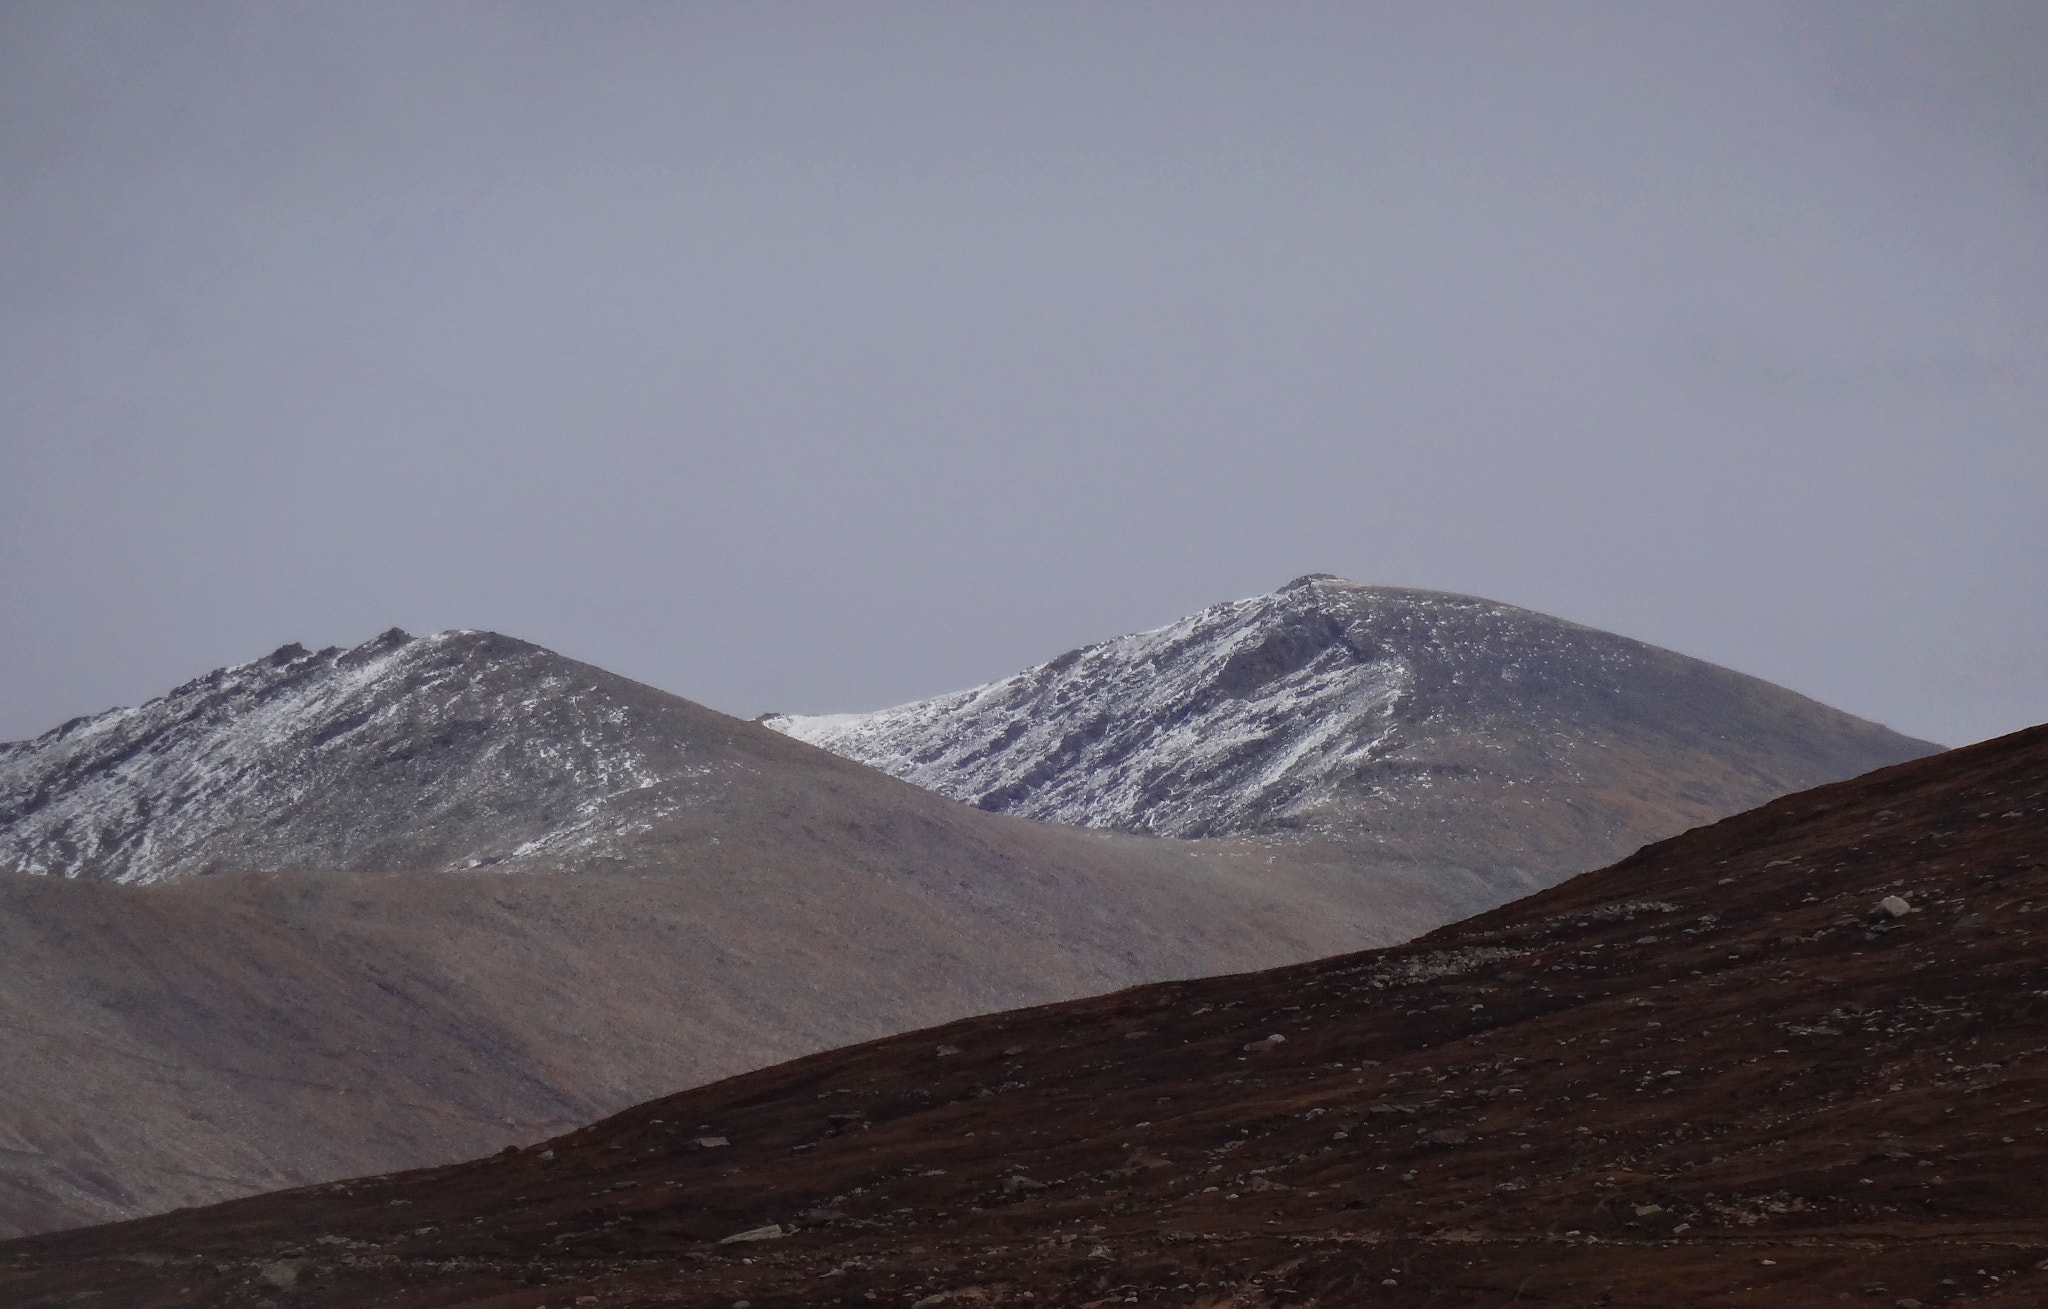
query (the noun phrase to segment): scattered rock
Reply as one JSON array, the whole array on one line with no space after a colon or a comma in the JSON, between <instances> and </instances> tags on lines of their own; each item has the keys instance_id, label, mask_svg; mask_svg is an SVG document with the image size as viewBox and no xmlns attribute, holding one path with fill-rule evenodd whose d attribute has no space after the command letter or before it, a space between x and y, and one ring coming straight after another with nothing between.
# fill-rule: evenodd
<instances>
[{"instance_id":1,"label":"scattered rock","mask_svg":"<svg viewBox=\"0 0 2048 1309\"><path fill-rule=\"evenodd\" d=\"M718 1241L721 1246L778 1239L790 1234L779 1224L770 1224L765 1226L749 1229L728 1236Z\"/></svg>"},{"instance_id":2,"label":"scattered rock","mask_svg":"<svg viewBox=\"0 0 2048 1309\"><path fill-rule=\"evenodd\" d=\"M1888 895L1878 902L1877 909L1893 918L1901 918L1911 912L1911 906L1907 901L1896 895Z\"/></svg>"},{"instance_id":3,"label":"scattered rock","mask_svg":"<svg viewBox=\"0 0 2048 1309\"><path fill-rule=\"evenodd\" d=\"M1242 1048L1245 1052L1254 1053L1262 1053L1270 1050L1285 1042L1285 1036L1276 1033L1259 1040L1246 1043Z\"/></svg>"},{"instance_id":4,"label":"scattered rock","mask_svg":"<svg viewBox=\"0 0 2048 1309\"><path fill-rule=\"evenodd\" d=\"M311 1279L316 1267L310 1259L279 1259L264 1265L257 1274L257 1280L266 1285L282 1289L289 1289Z\"/></svg>"}]
</instances>

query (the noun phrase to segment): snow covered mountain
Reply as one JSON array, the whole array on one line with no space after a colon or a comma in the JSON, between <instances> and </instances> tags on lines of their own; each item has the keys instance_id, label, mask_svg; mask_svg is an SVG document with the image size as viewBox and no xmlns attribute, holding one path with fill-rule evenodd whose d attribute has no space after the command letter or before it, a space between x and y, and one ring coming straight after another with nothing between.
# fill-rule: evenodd
<instances>
[{"instance_id":1,"label":"snow covered mountain","mask_svg":"<svg viewBox=\"0 0 2048 1309\"><path fill-rule=\"evenodd\" d=\"M873 713L764 717L772 728L985 809L1071 824L1181 837L1291 834L1376 843L1390 857L1469 867L1482 864L1544 882L1777 796L1937 750L1753 678L1624 638L1486 600L1434 592L1365 586L1311 574L1272 594L1215 606L1164 628L1090 645L995 683Z\"/></svg>"},{"instance_id":2,"label":"snow covered mountain","mask_svg":"<svg viewBox=\"0 0 2048 1309\"><path fill-rule=\"evenodd\" d=\"M1928 748L1751 678L1502 605L1316 579L1068 656L991 687L863 718L780 723L887 772L491 632L389 633L352 650L283 650L0 750L0 1069L0 1234L122 1217L256 1190L471 1157L744 1068L953 1018L1175 977L1247 970L1395 941L1776 793L1922 752ZM1088 829L1231 835L1195 842Z\"/></svg>"},{"instance_id":3,"label":"snow covered mountain","mask_svg":"<svg viewBox=\"0 0 2048 1309\"><path fill-rule=\"evenodd\" d=\"M0 864L36 873L140 883L229 868L415 869L606 856L623 836L645 830L676 803L655 786L704 779L709 763L690 758L668 707L635 693L635 686L531 645L491 633L458 631L417 639L395 629L354 649L284 647L262 660L214 671L146 704L71 721L34 740L0 745Z\"/></svg>"}]
</instances>

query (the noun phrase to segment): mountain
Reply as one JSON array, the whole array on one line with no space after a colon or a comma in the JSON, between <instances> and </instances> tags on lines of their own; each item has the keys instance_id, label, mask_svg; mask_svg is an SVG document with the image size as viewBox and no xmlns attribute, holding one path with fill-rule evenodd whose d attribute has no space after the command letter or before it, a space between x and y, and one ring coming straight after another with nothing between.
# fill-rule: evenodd
<instances>
[{"instance_id":1,"label":"mountain","mask_svg":"<svg viewBox=\"0 0 2048 1309\"><path fill-rule=\"evenodd\" d=\"M397 629L354 649L283 647L263 660L215 671L142 706L74 720L33 741L0 746L0 865L67 877L144 882L237 868L415 869L599 862L620 857L620 844L731 781L731 762L694 745L704 711L494 632L450 632L415 640Z\"/></svg>"},{"instance_id":2,"label":"mountain","mask_svg":"<svg viewBox=\"0 0 2048 1309\"><path fill-rule=\"evenodd\" d=\"M1137 981L1241 970L1402 939L1463 911L1476 886L1325 862L1244 843L1168 841L1050 826L978 811L777 734L508 637L472 631L411 639L396 631L350 650L284 650L201 678L151 703L74 722L0 751L0 862L47 876L0 876L0 1233L115 1219L315 1180L451 1160L550 1134L664 1092L813 1051L978 1012L1105 991Z\"/></svg>"},{"instance_id":3,"label":"mountain","mask_svg":"<svg viewBox=\"0 0 2048 1309\"><path fill-rule=\"evenodd\" d=\"M1645 844L1795 791L1938 750L1763 681L1618 636L1471 596L1359 585L1318 573L1271 594L1212 607L1167 627L1074 650L1003 681L874 713L766 717L768 726L983 809L1057 822L1178 837L1281 837L1336 842L1415 867L1464 870L1496 887L1498 899L1607 862Z\"/></svg>"},{"instance_id":4,"label":"mountain","mask_svg":"<svg viewBox=\"0 0 2048 1309\"><path fill-rule=\"evenodd\" d=\"M2048 1040L2048 726L1779 800L1408 944L1255 974L1167 984L952 1024L818 1055L658 1100L535 1147L442 1169L359 1180L0 1246L0 1286L16 1304L227 1305L290 1288L293 1304L968 1305L1167 1303L1199 1306L1591 1304L1633 1306L1836 1304L2035 1306L2048 1299Z\"/></svg>"}]
</instances>

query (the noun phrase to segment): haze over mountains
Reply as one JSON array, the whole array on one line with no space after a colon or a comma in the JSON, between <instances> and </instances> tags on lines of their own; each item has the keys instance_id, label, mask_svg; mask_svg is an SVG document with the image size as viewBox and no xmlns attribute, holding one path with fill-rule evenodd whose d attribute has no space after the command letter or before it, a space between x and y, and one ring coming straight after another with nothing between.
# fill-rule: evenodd
<instances>
[{"instance_id":1,"label":"haze over mountains","mask_svg":"<svg viewBox=\"0 0 2048 1309\"><path fill-rule=\"evenodd\" d=\"M285 648L131 709L109 711L0 748L0 866L42 876L0 878L0 1064L19 1071L0 1086L0 1229L21 1231L119 1217L311 1180L451 1160L557 1131L651 1096L804 1053L966 1015L1164 979L1264 967L1404 939L1648 840L1778 793L1931 749L1753 679L1502 605L1309 578L1274 595L1214 608L1169 629L1078 652L992 688L812 732L838 749L869 741L884 772L501 635L388 633L353 650Z\"/></svg>"},{"instance_id":2,"label":"haze over mountains","mask_svg":"<svg viewBox=\"0 0 2048 1309\"><path fill-rule=\"evenodd\" d=\"M769 726L984 809L1085 826L1177 837L1299 835L1365 848L1377 859L1472 871L1507 895L1604 863L1644 844L1797 790L1939 750L1746 675L1607 633L1472 596L1359 585L1321 574L1303 577L1272 594L1215 606L1166 627L1075 650L996 683L873 713L766 717Z\"/></svg>"}]
</instances>

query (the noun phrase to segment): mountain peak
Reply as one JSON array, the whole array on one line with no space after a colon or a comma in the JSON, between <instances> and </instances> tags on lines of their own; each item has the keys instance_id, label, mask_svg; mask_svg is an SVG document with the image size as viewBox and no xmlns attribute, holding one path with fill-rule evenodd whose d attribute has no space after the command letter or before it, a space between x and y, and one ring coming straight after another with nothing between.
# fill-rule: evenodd
<instances>
[{"instance_id":1,"label":"mountain peak","mask_svg":"<svg viewBox=\"0 0 2048 1309\"><path fill-rule=\"evenodd\" d=\"M1309 587L1317 583L1330 582L1354 585L1356 583L1349 583L1335 574L1316 572L1302 575L1293 579L1280 588L1281 593Z\"/></svg>"},{"instance_id":2,"label":"mountain peak","mask_svg":"<svg viewBox=\"0 0 2048 1309\"><path fill-rule=\"evenodd\" d=\"M658 781L629 683L497 632L454 631L416 638L395 627L358 646L311 651L294 642L249 663L214 670L148 703L75 720L32 741L0 745L0 861L31 872L124 881L152 881L216 869L310 867L361 869L493 863L610 831L615 799Z\"/></svg>"},{"instance_id":3,"label":"mountain peak","mask_svg":"<svg viewBox=\"0 0 2048 1309\"><path fill-rule=\"evenodd\" d=\"M1388 857L1438 866L1475 866L1524 886L1553 879L1778 795L1928 752L1931 748L1755 679L1604 632L1478 597L1361 584L1311 573L1269 594L1217 604L1168 626L1087 646L988 685L867 714L770 717L768 726L980 807L1046 820L1182 837L1290 834L1372 844Z\"/></svg>"}]
</instances>

